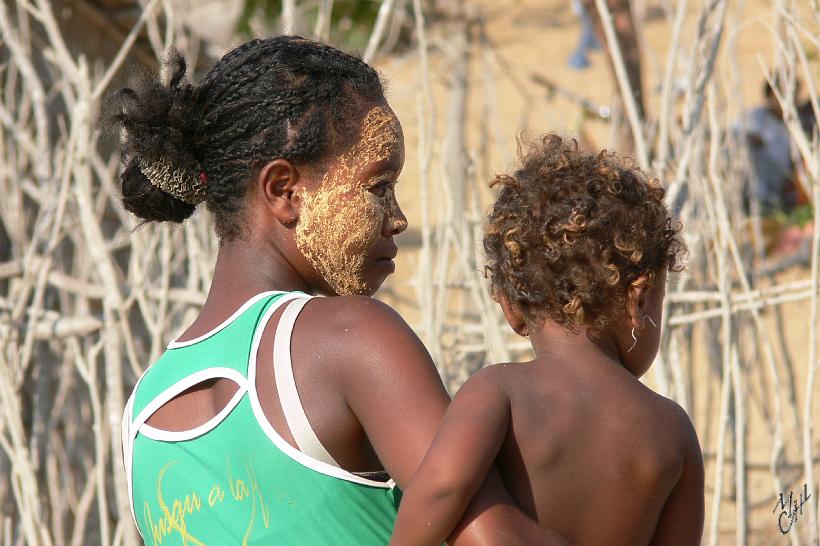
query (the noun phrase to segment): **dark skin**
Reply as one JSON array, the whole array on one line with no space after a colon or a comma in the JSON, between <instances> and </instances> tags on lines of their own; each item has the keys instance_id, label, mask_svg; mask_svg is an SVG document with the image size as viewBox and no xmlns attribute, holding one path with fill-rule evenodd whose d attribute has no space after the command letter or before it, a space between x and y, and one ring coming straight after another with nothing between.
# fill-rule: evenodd
<instances>
[{"instance_id":1,"label":"dark skin","mask_svg":"<svg viewBox=\"0 0 820 546\"><path fill-rule=\"evenodd\" d=\"M703 463L699 444L688 416L677 404L651 391L638 381L658 351L659 333L646 316L659 325L664 282L662 277L655 289L632 285L623 322L592 340L582 331L575 334L549 320L540 325L527 324L520 310L502 298L500 302L509 323L520 334L529 333L536 356L532 362L503 364L485 368L473 376L457 394L430 449L403 498L391 545L434 545L458 519L475 489L474 484L495 461L517 505L542 525L552 528L576 545L699 545L704 519ZM632 350L631 327L636 328L637 342Z\"/></svg>"},{"instance_id":2,"label":"dark skin","mask_svg":"<svg viewBox=\"0 0 820 546\"><path fill-rule=\"evenodd\" d=\"M409 326L390 307L365 295L337 295L297 248L294 233L303 203L300 192L318 188L324 177L312 166L276 159L264 166L250 188L244 213L245 228L241 237L221 243L210 291L201 314L179 340L193 339L217 326L253 295L270 290L294 290L331 296L311 300L299 316L292 339L293 370L299 394L309 420L320 441L342 468L353 472L386 470L401 488L406 487L427 450L450 401L428 352ZM563 540L538 525L515 506L495 469L491 469L467 511L449 535L448 542L455 545L523 544L566 544ZM227 404L237 387L230 381L222 379L198 385L160 408L147 423L164 430L187 430L208 420ZM292 445L296 446L281 410L272 369L272 346L275 329L282 311L276 311L261 337L256 385L264 412L276 431ZM383 220L379 236L366 252L364 275L368 286L378 287L393 270L383 258L395 256L393 237L406 228L406 220L398 207ZM403 143L399 152L384 160L369 164L360 172L361 186L379 196L392 189L404 163ZM377 186L368 187L368 181L386 175L388 179Z\"/></svg>"}]
</instances>

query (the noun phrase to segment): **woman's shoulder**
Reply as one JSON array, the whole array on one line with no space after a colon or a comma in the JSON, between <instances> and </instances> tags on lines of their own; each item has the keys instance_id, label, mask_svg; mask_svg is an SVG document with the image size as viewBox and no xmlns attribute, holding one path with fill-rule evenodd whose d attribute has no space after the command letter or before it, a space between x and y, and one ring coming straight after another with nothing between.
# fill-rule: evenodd
<instances>
[{"instance_id":1,"label":"woman's shoulder","mask_svg":"<svg viewBox=\"0 0 820 546\"><path fill-rule=\"evenodd\" d=\"M357 295L345 295L330 297L316 297L311 299L302 313L307 321L316 323L318 333L335 338L340 335L357 339L365 339L371 337L393 333L397 330L404 333L413 333L412 329L394 309L386 303L370 297Z\"/></svg>"},{"instance_id":2,"label":"woman's shoulder","mask_svg":"<svg viewBox=\"0 0 820 546\"><path fill-rule=\"evenodd\" d=\"M344 363L349 366L359 363L367 367L391 362L391 368L401 367L405 361L411 365L423 359L426 366L430 361L426 349L413 330L393 308L384 302L366 296L347 295L323 298L313 298L304 308L300 321L313 338L313 343L321 357Z\"/></svg>"}]
</instances>

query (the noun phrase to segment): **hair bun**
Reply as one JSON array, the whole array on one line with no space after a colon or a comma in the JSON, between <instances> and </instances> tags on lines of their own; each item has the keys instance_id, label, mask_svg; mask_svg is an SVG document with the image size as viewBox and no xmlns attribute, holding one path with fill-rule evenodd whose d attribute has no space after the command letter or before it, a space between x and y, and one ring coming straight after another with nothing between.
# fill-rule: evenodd
<instances>
[{"instance_id":1,"label":"hair bun","mask_svg":"<svg viewBox=\"0 0 820 546\"><path fill-rule=\"evenodd\" d=\"M195 154L198 123L193 86L184 79L188 64L179 52L171 49L163 65L164 82L155 77L144 78L133 88L122 88L109 95L106 106L108 125L122 129L123 138L122 147L125 166L120 176L124 208L146 221L168 221L181 222L192 214L196 205L206 198L205 179L200 176L201 168Z\"/></svg>"},{"instance_id":2,"label":"hair bun","mask_svg":"<svg viewBox=\"0 0 820 546\"><path fill-rule=\"evenodd\" d=\"M125 209L147 222L157 222L168 221L180 223L191 216L195 210L196 206L183 201L154 185L145 175L139 165L139 160L135 158L128 161L120 176L122 191L122 202Z\"/></svg>"}]
</instances>

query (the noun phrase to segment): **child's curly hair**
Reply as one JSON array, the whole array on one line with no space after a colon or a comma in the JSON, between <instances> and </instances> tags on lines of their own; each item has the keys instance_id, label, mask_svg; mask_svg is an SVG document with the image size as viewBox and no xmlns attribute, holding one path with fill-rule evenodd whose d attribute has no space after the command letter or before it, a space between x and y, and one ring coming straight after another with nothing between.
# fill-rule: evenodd
<instances>
[{"instance_id":1,"label":"child's curly hair","mask_svg":"<svg viewBox=\"0 0 820 546\"><path fill-rule=\"evenodd\" d=\"M625 309L628 286L645 274L652 283L655 274L664 268L679 272L685 247L678 235L681 226L672 220L663 199L665 193L658 180L649 177L638 168L605 150L596 155L580 151L575 140L567 140L555 134L547 134L532 145L520 161L520 167L511 175L497 175L490 185L500 187L497 199L489 214L483 242L493 290L521 308L530 323L551 319L571 330L580 325L587 325L591 332L599 332Z\"/></svg>"}]
</instances>

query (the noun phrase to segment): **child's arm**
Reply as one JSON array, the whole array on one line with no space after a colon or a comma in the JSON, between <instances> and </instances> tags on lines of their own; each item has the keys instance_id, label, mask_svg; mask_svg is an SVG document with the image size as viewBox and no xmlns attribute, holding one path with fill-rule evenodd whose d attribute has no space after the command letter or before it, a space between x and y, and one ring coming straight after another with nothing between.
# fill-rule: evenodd
<instances>
[{"instance_id":1,"label":"child's arm","mask_svg":"<svg viewBox=\"0 0 820 546\"><path fill-rule=\"evenodd\" d=\"M497 378L499 372L491 367L480 371L469 379L458 392L449 407L442 423L435 436L430 448L403 495L391 544L395 546L428 545L441 545L458 523L474 495L483 482L506 436L510 414L508 397Z\"/></svg>"},{"instance_id":2,"label":"child's arm","mask_svg":"<svg viewBox=\"0 0 820 546\"><path fill-rule=\"evenodd\" d=\"M683 420L685 455L681 475L663 507L654 535L651 542L652 546L697 546L701 542L704 518L704 472L702 454L696 434L688 417L681 408Z\"/></svg>"}]
</instances>

